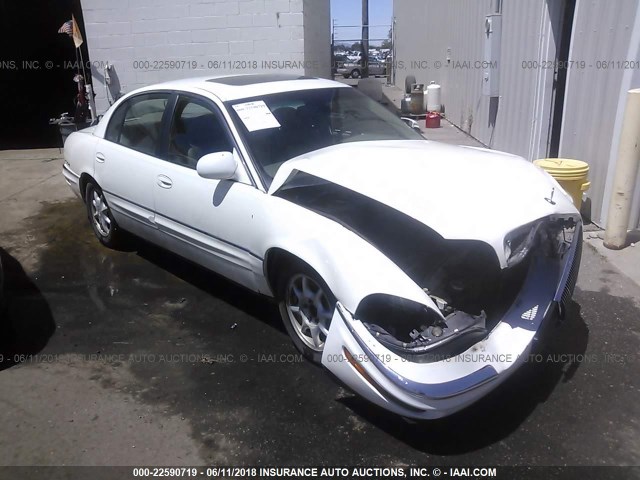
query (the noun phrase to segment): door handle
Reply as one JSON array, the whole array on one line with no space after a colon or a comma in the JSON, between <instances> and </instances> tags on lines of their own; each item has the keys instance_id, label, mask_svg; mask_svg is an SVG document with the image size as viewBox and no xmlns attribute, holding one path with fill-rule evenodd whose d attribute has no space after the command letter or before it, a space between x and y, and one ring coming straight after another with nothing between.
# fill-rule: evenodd
<instances>
[{"instance_id":1,"label":"door handle","mask_svg":"<svg viewBox=\"0 0 640 480\"><path fill-rule=\"evenodd\" d=\"M157 184L162 188L169 189L173 186L172 180L168 177L164 175L158 175L157 180Z\"/></svg>"},{"instance_id":2,"label":"door handle","mask_svg":"<svg viewBox=\"0 0 640 480\"><path fill-rule=\"evenodd\" d=\"M96 161L100 163L104 163L106 159L104 155L102 153L98 152L95 156L96 157Z\"/></svg>"}]
</instances>

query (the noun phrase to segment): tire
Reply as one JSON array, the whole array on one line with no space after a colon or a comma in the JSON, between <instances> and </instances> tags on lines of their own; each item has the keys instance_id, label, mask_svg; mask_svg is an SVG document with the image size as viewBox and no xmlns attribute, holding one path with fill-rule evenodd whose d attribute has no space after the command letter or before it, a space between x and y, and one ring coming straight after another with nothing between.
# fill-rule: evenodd
<instances>
[{"instance_id":1,"label":"tire","mask_svg":"<svg viewBox=\"0 0 640 480\"><path fill-rule=\"evenodd\" d=\"M317 364L321 363L322 355L328 332L335 308L336 298L319 275L307 265L300 262L296 262L288 265L280 276L278 288L278 302L281 316L287 331L297 349L308 359Z\"/></svg>"},{"instance_id":2,"label":"tire","mask_svg":"<svg viewBox=\"0 0 640 480\"><path fill-rule=\"evenodd\" d=\"M359 70L357 69L356 69L351 72L351 78L356 79L360 78L361 74Z\"/></svg>"},{"instance_id":3,"label":"tire","mask_svg":"<svg viewBox=\"0 0 640 480\"><path fill-rule=\"evenodd\" d=\"M409 94L410 92L411 94L411 86L416 83L416 79L414 75L408 75L405 79L405 93Z\"/></svg>"},{"instance_id":4,"label":"tire","mask_svg":"<svg viewBox=\"0 0 640 480\"><path fill-rule=\"evenodd\" d=\"M85 196L85 202L89 221L96 236L101 243L109 248L116 248L122 244L122 234L115 221L102 191L97 184L90 182L86 185Z\"/></svg>"}]
</instances>

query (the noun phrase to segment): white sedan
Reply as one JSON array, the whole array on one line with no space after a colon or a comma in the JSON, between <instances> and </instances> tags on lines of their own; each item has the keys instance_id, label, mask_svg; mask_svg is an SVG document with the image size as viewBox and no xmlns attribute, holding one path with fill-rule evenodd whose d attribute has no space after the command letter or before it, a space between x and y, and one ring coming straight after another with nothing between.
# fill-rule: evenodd
<instances>
[{"instance_id":1,"label":"white sedan","mask_svg":"<svg viewBox=\"0 0 640 480\"><path fill-rule=\"evenodd\" d=\"M509 154L429 142L380 105L350 87L333 81L295 76L249 75L175 81L143 88L126 95L110 108L97 126L70 135L65 145L64 178L84 203L95 234L105 246L116 246L124 230L153 242L249 288L277 300L284 323L296 347L311 360L322 364L354 391L386 409L407 417L427 419L446 416L471 404L499 385L526 359L543 324L570 301L580 264L582 219L566 193L550 176L526 160Z\"/></svg>"}]
</instances>

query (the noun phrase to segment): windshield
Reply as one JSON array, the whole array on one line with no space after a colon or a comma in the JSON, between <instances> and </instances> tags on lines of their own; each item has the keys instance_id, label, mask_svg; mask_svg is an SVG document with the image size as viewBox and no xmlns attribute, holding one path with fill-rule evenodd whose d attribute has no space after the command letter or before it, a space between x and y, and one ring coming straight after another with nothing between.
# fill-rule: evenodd
<instances>
[{"instance_id":1,"label":"windshield","mask_svg":"<svg viewBox=\"0 0 640 480\"><path fill-rule=\"evenodd\" d=\"M383 106L353 88L332 88L287 92L228 102L227 107L266 184L270 184L280 166L289 159L329 146L350 142L384 140L425 140L421 136Z\"/></svg>"}]
</instances>

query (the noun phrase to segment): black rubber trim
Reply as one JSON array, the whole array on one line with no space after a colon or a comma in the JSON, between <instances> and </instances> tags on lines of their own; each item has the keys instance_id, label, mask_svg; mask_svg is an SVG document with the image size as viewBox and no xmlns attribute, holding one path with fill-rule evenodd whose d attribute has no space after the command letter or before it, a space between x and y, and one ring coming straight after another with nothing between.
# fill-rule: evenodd
<instances>
[{"instance_id":1,"label":"black rubber trim","mask_svg":"<svg viewBox=\"0 0 640 480\"><path fill-rule=\"evenodd\" d=\"M254 253L246 248L224 239L193 227L182 222L176 219L169 217L165 215L158 215L161 217L176 223L197 232L209 237L227 244L245 252L249 254L260 261L264 261L264 258ZM150 211L148 207L143 206L111 192L103 189L103 192L144 209Z\"/></svg>"}]
</instances>

